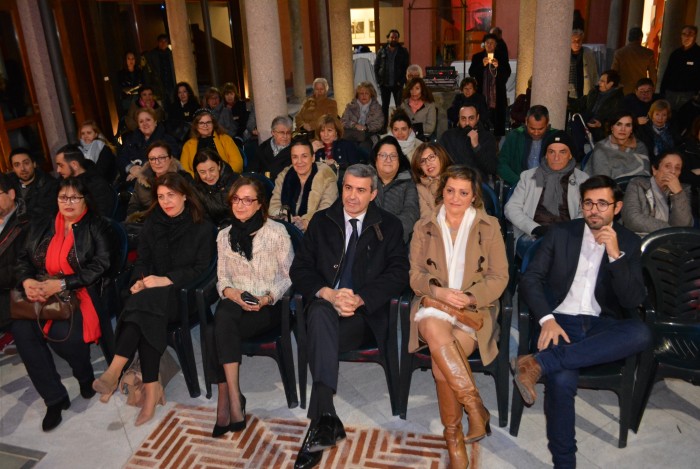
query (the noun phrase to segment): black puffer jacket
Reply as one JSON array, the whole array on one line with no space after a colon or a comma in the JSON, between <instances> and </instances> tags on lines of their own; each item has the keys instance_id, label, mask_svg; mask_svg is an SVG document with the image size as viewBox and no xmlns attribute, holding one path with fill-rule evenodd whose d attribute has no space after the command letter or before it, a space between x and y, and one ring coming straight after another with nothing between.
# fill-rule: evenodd
<instances>
[{"instance_id":1,"label":"black puffer jacket","mask_svg":"<svg viewBox=\"0 0 700 469\"><path fill-rule=\"evenodd\" d=\"M226 219L231 217L231 207L228 203L228 192L234 182L238 179L239 175L231 169L229 165L224 162L221 174L217 182L213 185L209 185L200 180L194 182L194 189L211 221L220 228L224 224Z\"/></svg>"}]
</instances>

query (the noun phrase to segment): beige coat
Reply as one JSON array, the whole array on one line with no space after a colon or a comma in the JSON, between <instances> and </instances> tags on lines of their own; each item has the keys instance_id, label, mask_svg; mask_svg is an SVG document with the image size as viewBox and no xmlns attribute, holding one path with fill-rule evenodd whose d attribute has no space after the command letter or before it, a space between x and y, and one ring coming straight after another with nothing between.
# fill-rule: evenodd
<instances>
[{"instance_id":1,"label":"beige coat","mask_svg":"<svg viewBox=\"0 0 700 469\"><path fill-rule=\"evenodd\" d=\"M435 200L440 181L439 178L435 178L431 179L425 176L421 176L420 183L416 184L419 199L420 217L421 219L425 218L429 218L432 214L435 207Z\"/></svg>"},{"instance_id":2,"label":"beige coat","mask_svg":"<svg viewBox=\"0 0 700 469\"><path fill-rule=\"evenodd\" d=\"M496 359L498 351L497 339L499 331L496 321L499 311L499 299L508 284L508 265L504 242L498 220L494 217L487 215L483 209L478 209L468 237L465 262L465 272L461 288L474 296L479 313L483 316L484 325L476 334L481 356L485 365ZM414 352L427 345L419 341L417 325L414 320L422 297L430 293L430 284L447 287L449 283L442 234L436 217L441 205L435 208L432 217L423 219L416 223L410 247L410 285L416 295L411 308L411 326L409 342L409 351Z\"/></svg>"},{"instance_id":3,"label":"beige coat","mask_svg":"<svg viewBox=\"0 0 700 469\"><path fill-rule=\"evenodd\" d=\"M315 130L320 117L327 114L336 117L338 116L337 102L333 99L325 97L323 98L315 98L311 96L304 101L299 111L295 117L296 127L297 131L301 129L304 124L309 124L313 130Z\"/></svg>"},{"instance_id":4,"label":"beige coat","mask_svg":"<svg viewBox=\"0 0 700 469\"><path fill-rule=\"evenodd\" d=\"M301 217L303 220L310 221L316 211L330 207L338 197L337 176L333 170L326 163L314 163L318 166L318 171L312 182L307 205L307 213ZM276 178L275 185L269 206L268 214L273 217L279 215L282 206L281 199L281 194L285 176L293 166L289 166L282 171Z\"/></svg>"}]
</instances>

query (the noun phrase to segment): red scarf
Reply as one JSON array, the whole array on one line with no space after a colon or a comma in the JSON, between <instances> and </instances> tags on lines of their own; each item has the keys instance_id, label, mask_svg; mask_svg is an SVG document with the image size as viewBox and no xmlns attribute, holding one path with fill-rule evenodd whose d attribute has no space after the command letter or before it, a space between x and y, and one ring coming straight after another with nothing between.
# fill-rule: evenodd
<instances>
[{"instance_id":1,"label":"red scarf","mask_svg":"<svg viewBox=\"0 0 700 469\"><path fill-rule=\"evenodd\" d=\"M72 229L65 235L65 220L60 211L55 218L55 233L49 244L45 262L47 273L52 276L61 274L67 276L75 273L68 260L68 256L71 249L74 245L74 234ZM83 320L83 339L85 343L97 342L101 336L101 332L98 315L86 288L82 287L75 290L74 291L78 299ZM48 321L44 327L44 331L47 335L53 321ZM74 223L79 222L88 213L86 209Z\"/></svg>"}]
</instances>

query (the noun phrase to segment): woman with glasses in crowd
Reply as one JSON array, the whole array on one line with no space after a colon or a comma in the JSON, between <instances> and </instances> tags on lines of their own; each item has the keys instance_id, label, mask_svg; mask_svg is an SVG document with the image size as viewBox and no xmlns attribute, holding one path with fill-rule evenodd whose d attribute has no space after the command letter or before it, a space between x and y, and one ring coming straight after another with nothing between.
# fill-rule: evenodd
<instances>
[{"instance_id":1,"label":"woman with glasses in crowd","mask_svg":"<svg viewBox=\"0 0 700 469\"><path fill-rule=\"evenodd\" d=\"M435 206L441 174L453 163L449 155L441 144L430 142L425 142L416 149L417 156L411 162L411 171L417 189L421 219L431 215Z\"/></svg>"},{"instance_id":2,"label":"woman with glasses in crowd","mask_svg":"<svg viewBox=\"0 0 700 469\"><path fill-rule=\"evenodd\" d=\"M193 163L195 169L194 188L201 201L206 212L212 222L218 227L222 227L230 221L231 213L230 206L228 199L229 190L239 175L231 170L230 166L223 162L217 153L211 149L205 149L196 153Z\"/></svg>"},{"instance_id":3,"label":"woman with glasses in crowd","mask_svg":"<svg viewBox=\"0 0 700 469\"><path fill-rule=\"evenodd\" d=\"M420 215L416 186L411 177L410 163L403 153L397 140L392 136L385 136L375 145L370 156L370 163L377 171L379 177L378 192L374 200L377 205L398 217L402 224L404 231L404 242L409 241L415 222L419 219Z\"/></svg>"},{"instance_id":4,"label":"woman with glasses in crowd","mask_svg":"<svg viewBox=\"0 0 700 469\"><path fill-rule=\"evenodd\" d=\"M311 143L304 136L299 136L292 141L290 148L292 164L280 173L277 177L269 206L269 215L275 217L288 217L301 231L306 231L309 222L317 211L330 207L338 197L337 176L331 167L323 162L315 162Z\"/></svg>"},{"instance_id":5,"label":"woman with glasses in crowd","mask_svg":"<svg viewBox=\"0 0 700 469\"><path fill-rule=\"evenodd\" d=\"M198 151L208 148L212 149L217 152L223 161L230 165L234 172L241 173L243 170L243 159L237 146L233 140L219 124L211 111L205 109L201 109L196 112L192 123L191 136L189 140L184 144L180 161L183 167L190 175L194 176L194 169L192 165L193 158Z\"/></svg>"},{"instance_id":6,"label":"woman with glasses in crowd","mask_svg":"<svg viewBox=\"0 0 700 469\"><path fill-rule=\"evenodd\" d=\"M142 170L137 178L127 209L127 223L138 222L142 222L146 213L153 203L153 188L156 178L168 173L180 173L187 178L191 179L188 173L184 171L178 160L173 157L170 145L162 141L155 141L146 149L147 160Z\"/></svg>"},{"instance_id":7,"label":"woman with glasses in crowd","mask_svg":"<svg viewBox=\"0 0 700 469\"><path fill-rule=\"evenodd\" d=\"M34 386L48 408L42 423L43 431L50 431L62 422L62 410L68 409L72 403L56 369L52 352L68 362L74 376L78 381L81 395L85 400L95 396L91 384L94 379L93 369L90 357L90 345L102 338L99 315L109 315L109 311L102 299L102 281L114 263L114 235L108 221L96 214L92 208L92 200L82 179L71 177L59 181L58 202L59 211L55 218L33 218L25 245L17 259L16 278L27 299L33 302L45 302L55 295L74 295L80 305L73 311L72 320L48 321L40 327L35 320L13 320L12 331L18 351Z\"/></svg>"},{"instance_id":8,"label":"woman with glasses in crowd","mask_svg":"<svg viewBox=\"0 0 700 469\"><path fill-rule=\"evenodd\" d=\"M205 219L204 211L197 197L193 194L190 183L180 174L166 173L156 179L155 192L157 199L152 205L139 239L138 255L130 280L130 293L117 323L115 356L108 368L101 377L93 382L93 389L102 395L102 402L107 402L117 387L118 380L127 362L138 350L144 386L144 404L135 422L136 427L145 423L154 416L156 404L165 404L164 391L158 379L160 359L167 345L167 326L169 322L176 321L180 316L179 293L180 289L203 274L215 256L215 227Z\"/></svg>"},{"instance_id":9,"label":"woman with glasses in crowd","mask_svg":"<svg viewBox=\"0 0 700 469\"><path fill-rule=\"evenodd\" d=\"M245 408L246 400L240 389L239 380L239 371L241 363L241 340L259 335L280 325L281 314L289 314L281 309L280 299L291 285L289 271L293 258L293 251L289 235L283 225L269 219L265 189L258 180L241 176L233 185L229 195L230 208L233 214L232 225L219 232L217 239L218 260L217 269L217 290L221 298L215 314L214 332L216 353L216 365L219 369L218 386L217 419L211 436L218 437L228 432L239 432L246 428Z\"/></svg>"}]
</instances>

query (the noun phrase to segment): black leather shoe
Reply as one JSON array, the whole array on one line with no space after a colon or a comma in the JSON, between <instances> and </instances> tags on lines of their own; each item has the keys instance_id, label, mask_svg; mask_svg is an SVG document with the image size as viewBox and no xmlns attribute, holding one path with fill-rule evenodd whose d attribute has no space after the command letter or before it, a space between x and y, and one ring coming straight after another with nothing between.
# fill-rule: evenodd
<instances>
[{"instance_id":1,"label":"black leather shoe","mask_svg":"<svg viewBox=\"0 0 700 469\"><path fill-rule=\"evenodd\" d=\"M315 452L330 448L336 445L337 442L347 437L342 423L336 415L328 414L323 414L315 425L311 425L308 443L309 451Z\"/></svg>"},{"instance_id":2,"label":"black leather shoe","mask_svg":"<svg viewBox=\"0 0 700 469\"><path fill-rule=\"evenodd\" d=\"M57 403L47 407L47 411L42 423L42 428L45 433L57 427L62 421L62 410L67 410L71 405L69 397L65 395L64 399Z\"/></svg>"},{"instance_id":3,"label":"black leather shoe","mask_svg":"<svg viewBox=\"0 0 700 469\"><path fill-rule=\"evenodd\" d=\"M92 384L94 380L90 380L90 381L83 383L79 383L81 396L85 399L90 399L95 396L96 392L92 387Z\"/></svg>"},{"instance_id":4,"label":"black leather shoe","mask_svg":"<svg viewBox=\"0 0 700 469\"><path fill-rule=\"evenodd\" d=\"M308 448L308 442L315 432L315 425L312 423L306 434L305 438L299 451L294 465L294 469L309 469L320 463L323 453L322 451L310 451Z\"/></svg>"}]
</instances>

